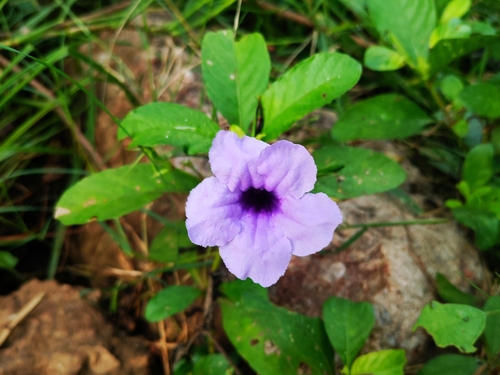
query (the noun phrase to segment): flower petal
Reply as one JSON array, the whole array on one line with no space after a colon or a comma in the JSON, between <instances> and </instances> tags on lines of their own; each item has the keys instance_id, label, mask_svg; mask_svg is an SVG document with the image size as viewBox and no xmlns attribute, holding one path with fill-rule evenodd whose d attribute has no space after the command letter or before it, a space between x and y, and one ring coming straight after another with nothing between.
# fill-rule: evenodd
<instances>
[{"instance_id":1,"label":"flower petal","mask_svg":"<svg viewBox=\"0 0 500 375\"><path fill-rule=\"evenodd\" d=\"M284 235L282 230L274 224L272 219L266 214L257 214L249 213L242 217L242 230L232 241L220 247L220 254L227 268L237 277L241 279L250 278L264 287L267 287L275 283L285 272L291 257L291 246L290 242Z\"/></svg>"},{"instance_id":2,"label":"flower petal","mask_svg":"<svg viewBox=\"0 0 500 375\"><path fill-rule=\"evenodd\" d=\"M241 230L240 217L243 212L239 203L239 193L232 193L215 177L207 178L191 191L186 204L186 225L189 237L193 243L202 246L218 246L226 244L234 238Z\"/></svg>"},{"instance_id":3,"label":"flower petal","mask_svg":"<svg viewBox=\"0 0 500 375\"><path fill-rule=\"evenodd\" d=\"M236 189L245 190L252 186L258 188L260 177L255 170L255 164L262 150L270 146L266 143L247 136L240 138L234 132L228 131L219 131L213 141L212 146L209 152L209 159L213 173L222 183L226 184L231 192L235 191Z\"/></svg>"},{"instance_id":4,"label":"flower petal","mask_svg":"<svg viewBox=\"0 0 500 375\"><path fill-rule=\"evenodd\" d=\"M292 242L293 255L302 256L306 256L317 252L321 250L331 242L334 230L342 221L342 215L337 204L326 195L322 193L316 194L306 194L300 199L287 198L281 201L281 213L275 214L274 219L275 223L282 229L286 236Z\"/></svg>"},{"instance_id":5,"label":"flower petal","mask_svg":"<svg viewBox=\"0 0 500 375\"><path fill-rule=\"evenodd\" d=\"M268 191L275 191L280 198L289 195L297 199L307 192L311 191L314 187L316 179L317 168L311 155L303 146L294 144L288 141L279 141L262 151L257 162L257 172L264 176L264 183L263 187Z\"/></svg>"}]
</instances>

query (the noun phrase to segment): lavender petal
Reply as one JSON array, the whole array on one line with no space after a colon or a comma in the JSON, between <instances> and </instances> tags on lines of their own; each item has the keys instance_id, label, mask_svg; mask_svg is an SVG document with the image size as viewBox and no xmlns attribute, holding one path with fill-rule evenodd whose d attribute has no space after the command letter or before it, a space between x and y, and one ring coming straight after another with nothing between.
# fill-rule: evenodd
<instances>
[{"instance_id":1,"label":"lavender petal","mask_svg":"<svg viewBox=\"0 0 500 375\"><path fill-rule=\"evenodd\" d=\"M282 230L276 226L267 214L258 214L248 213L241 219L242 227L241 232L230 242L225 245L219 247L221 257L229 271L237 277L241 279L250 278L264 287L267 287L275 283L285 272L291 257L291 246L290 242L284 235Z\"/></svg>"},{"instance_id":2,"label":"lavender petal","mask_svg":"<svg viewBox=\"0 0 500 375\"><path fill-rule=\"evenodd\" d=\"M274 191L279 197L284 197L289 195L297 199L307 192L311 191L314 187L316 179L317 168L312 157L304 147L287 141L279 141L262 151L257 162L257 172L263 176L264 180L264 188L268 191Z\"/></svg>"},{"instance_id":3,"label":"lavender petal","mask_svg":"<svg viewBox=\"0 0 500 375\"><path fill-rule=\"evenodd\" d=\"M287 238L291 241L293 250L293 255L302 256L306 256L317 252L321 250L331 242L334 230L342 221L342 215L337 204L326 195L322 193L316 194L305 194L301 199L296 199L289 197L281 201L281 213L274 215L274 222L283 230Z\"/></svg>"},{"instance_id":4,"label":"lavender petal","mask_svg":"<svg viewBox=\"0 0 500 375\"><path fill-rule=\"evenodd\" d=\"M212 146L209 152L209 158L212 171L217 178L223 183L227 185L228 189L233 193L236 189L245 190L252 186L257 187L262 184L261 177L255 170L255 164L262 150L270 146L266 143L250 137L239 138L234 132L228 131L219 131L213 141Z\"/></svg>"},{"instance_id":5,"label":"lavender petal","mask_svg":"<svg viewBox=\"0 0 500 375\"><path fill-rule=\"evenodd\" d=\"M239 201L239 193L233 193L215 177L210 177L201 182L198 186L191 191L186 204L186 214L187 218L186 225L189 237L193 243L202 246L218 246L226 244L234 238L241 230L240 218L242 211Z\"/></svg>"}]
</instances>

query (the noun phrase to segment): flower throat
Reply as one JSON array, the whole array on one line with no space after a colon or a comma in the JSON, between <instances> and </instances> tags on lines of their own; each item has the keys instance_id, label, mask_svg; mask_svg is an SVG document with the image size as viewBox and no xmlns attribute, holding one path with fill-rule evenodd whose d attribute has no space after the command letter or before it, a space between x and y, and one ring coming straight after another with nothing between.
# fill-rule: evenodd
<instances>
[{"instance_id":1,"label":"flower throat","mask_svg":"<svg viewBox=\"0 0 500 375\"><path fill-rule=\"evenodd\" d=\"M253 211L257 213L264 212L271 213L276 209L278 204L278 200L275 194L264 189L257 189L252 187L247 190L243 192L240 198L240 202L244 209L247 210Z\"/></svg>"}]
</instances>

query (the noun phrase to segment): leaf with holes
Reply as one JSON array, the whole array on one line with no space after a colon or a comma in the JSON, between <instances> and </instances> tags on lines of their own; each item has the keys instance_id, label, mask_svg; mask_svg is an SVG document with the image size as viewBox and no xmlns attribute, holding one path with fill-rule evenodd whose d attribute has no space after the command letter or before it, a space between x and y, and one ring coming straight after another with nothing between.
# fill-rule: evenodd
<instances>
[{"instance_id":1,"label":"leaf with holes","mask_svg":"<svg viewBox=\"0 0 500 375\"><path fill-rule=\"evenodd\" d=\"M273 140L291 127L293 123L313 111L329 103L334 99L340 96L355 85L361 76L361 65L349 56L338 53L319 53L305 60L298 64L270 86L268 90L262 95L262 104L264 112L264 127L263 131L265 140Z\"/></svg>"},{"instance_id":2,"label":"leaf with holes","mask_svg":"<svg viewBox=\"0 0 500 375\"><path fill-rule=\"evenodd\" d=\"M142 146L147 147L151 147L161 145L171 145L185 148L188 154L204 153L208 152L215 134L220 130L219 126L209 119L204 113L178 104L162 102L156 102L145 105L134 110L129 113L122 122L122 128L119 129L118 138L123 139L129 136L132 140L130 147Z\"/></svg>"},{"instance_id":3,"label":"leaf with holes","mask_svg":"<svg viewBox=\"0 0 500 375\"><path fill-rule=\"evenodd\" d=\"M230 125L235 124L246 130L255 117L259 97L267 89L271 67L270 59L266 44L262 36L256 33L247 35L235 43L233 31L224 30L214 33L210 32L206 34L202 42L202 72L207 94L216 107L228 121Z\"/></svg>"},{"instance_id":4,"label":"leaf with holes","mask_svg":"<svg viewBox=\"0 0 500 375\"><path fill-rule=\"evenodd\" d=\"M383 94L357 103L347 110L334 125L332 131L332 137L339 141L362 140L397 139L401 139L422 132L424 127L434 121L413 102L402 96L394 94Z\"/></svg>"},{"instance_id":5,"label":"leaf with holes","mask_svg":"<svg viewBox=\"0 0 500 375\"><path fill-rule=\"evenodd\" d=\"M200 296L202 292L195 288L183 285L173 285L165 288L155 295L148 303L145 310L145 318L150 322L157 322L184 310L192 304L196 298Z\"/></svg>"},{"instance_id":6,"label":"leaf with holes","mask_svg":"<svg viewBox=\"0 0 500 375\"><path fill-rule=\"evenodd\" d=\"M220 300L223 317L223 325L226 333L239 354L247 361L254 370L263 375L285 375L301 373L309 373L314 375L333 374L333 351L326 336L321 320L317 318L310 318L271 304L264 289L249 280L225 283L221 288L226 297Z\"/></svg>"},{"instance_id":7,"label":"leaf with holes","mask_svg":"<svg viewBox=\"0 0 500 375\"><path fill-rule=\"evenodd\" d=\"M461 352L470 353L476 351L474 344L484 330L486 315L483 311L470 306L457 304L443 304L433 301L425 306L421 312L417 321L413 327L413 332L419 327L424 328L433 338L437 346L444 347L452 345L458 348Z\"/></svg>"},{"instance_id":8,"label":"leaf with holes","mask_svg":"<svg viewBox=\"0 0 500 375\"><path fill-rule=\"evenodd\" d=\"M401 184L406 179L406 174L399 164L384 155L371 150L354 147L340 146L342 147L325 147L314 151L313 156L318 168L318 178L315 187L314 192L323 192L332 197L343 199L351 198L364 195L377 193L393 189ZM329 172L334 170L334 174Z\"/></svg>"},{"instance_id":9,"label":"leaf with holes","mask_svg":"<svg viewBox=\"0 0 500 375\"><path fill-rule=\"evenodd\" d=\"M341 358L345 366L349 369L359 351L363 346L373 327L375 322L375 318L373 306L369 303L365 302L355 302L337 297L332 297L323 304L323 316L325 327L328 337L334 348Z\"/></svg>"},{"instance_id":10,"label":"leaf with holes","mask_svg":"<svg viewBox=\"0 0 500 375\"><path fill-rule=\"evenodd\" d=\"M125 166L96 173L85 178L66 190L56 205L54 216L66 225L84 224L92 220L106 220L119 217L141 208L164 193L169 192L187 192L196 186L199 181L195 178L177 169L163 170L159 173L149 164L141 164L131 166Z\"/></svg>"}]
</instances>

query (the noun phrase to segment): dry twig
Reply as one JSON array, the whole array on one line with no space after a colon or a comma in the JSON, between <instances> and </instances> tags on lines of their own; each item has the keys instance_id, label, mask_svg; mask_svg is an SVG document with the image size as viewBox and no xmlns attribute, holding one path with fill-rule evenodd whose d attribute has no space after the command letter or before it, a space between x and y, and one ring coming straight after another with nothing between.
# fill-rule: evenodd
<instances>
[{"instance_id":1,"label":"dry twig","mask_svg":"<svg viewBox=\"0 0 500 375\"><path fill-rule=\"evenodd\" d=\"M4 343L14 328L30 313L40 302L45 295L45 292L40 292L34 297L16 314L14 316L7 325L7 326L0 331L0 347Z\"/></svg>"}]
</instances>

